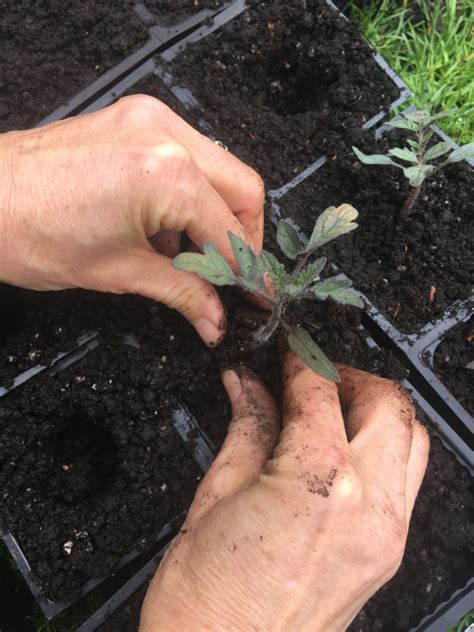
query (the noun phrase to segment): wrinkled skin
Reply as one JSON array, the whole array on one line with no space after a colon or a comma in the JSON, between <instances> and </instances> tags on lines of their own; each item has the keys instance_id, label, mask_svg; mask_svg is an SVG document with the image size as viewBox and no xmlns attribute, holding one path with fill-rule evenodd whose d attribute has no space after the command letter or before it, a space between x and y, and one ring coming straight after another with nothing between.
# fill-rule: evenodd
<instances>
[{"instance_id":1,"label":"wrinkled skin","mask_svg":"<svg viewBox=\"0 0 474 632\"><path fill-rule=\"evenodd\" d=\"M342 382L338 386L318 376L290 353L284 367L284 415L281 429L276 406L260 381L249 372L225 372L223 379L232 403L233 418L225 444L201 484L184 525L149 587L142 611L140 632L200 631L344 631L367 600L396 573L402 559L411 513L427 464L429 442L426 431L415 419L414 407L405 392L396 384L347 367L339 367Z\"/></svg>"},{"instance_id":2,"label":"wrinkled skin","mask_svg":"<svg viewBox=\"0 0 474 632\"><path fill-rule=\"evenodd\" d=\"M258 252L262 246L264 186L259 176L235 157L192 128L163 103L151 97L139 95L125 98L99 112L54 123L40 128L0 135L0 281L38 290L51 290L78 287L117 293L132 292L150 297L180 311L194 326L206 343L213 345L220 341L225 327L224 311L214 288L193 274L176 271L171 264L171 258L178 252L181 232L185 231L195 247L201 248L206 240L213 241L230 263L235 264L227 235L229 230L240 236Z\"/></svg>"}]
</instances>

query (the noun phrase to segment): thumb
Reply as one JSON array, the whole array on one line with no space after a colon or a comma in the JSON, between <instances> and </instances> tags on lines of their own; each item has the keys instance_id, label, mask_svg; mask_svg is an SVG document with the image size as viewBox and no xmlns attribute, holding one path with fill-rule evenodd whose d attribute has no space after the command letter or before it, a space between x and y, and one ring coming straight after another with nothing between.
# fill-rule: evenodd
<instances>
[{"instance_id":1,"label":"thumb","mask_svg":"<svg viewBox=\"0 0 474 632\"><path fill-rule=\"evenodd\" d=\"M96 268L94 276L94 289L119 293L133 293L142 295L163 303L169 307L178 311L192 324L204 342L210 346L218 345L225 332L225 312L218 296L212 285L193 274L176 270L172 265L171 259L153 250L137 249L125 254L121 253Z\"/></svg>"},{"instance_id":2,"label":"thumb","mask_svg":"<svg viewBox=\"0 0 474 632\"><path fill-rule=\"evenodd\" d=\"M228 370L223 373L223 382L231 401L232 409L232 418L224 444L198 489L188 516L188 521L192 524L211 509L221 498L248 487L262 469L267 459L271 457L279 434L279 417L277 408L273 399L259 379L249 369L241 368L237 370Z\"/></svg>"}]
</instances>

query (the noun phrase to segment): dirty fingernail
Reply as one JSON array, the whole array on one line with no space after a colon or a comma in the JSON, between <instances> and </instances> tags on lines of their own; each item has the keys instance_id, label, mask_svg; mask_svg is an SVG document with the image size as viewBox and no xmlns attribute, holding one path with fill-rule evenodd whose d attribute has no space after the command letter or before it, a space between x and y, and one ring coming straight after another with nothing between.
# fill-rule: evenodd
<instances>
[{"instance_id":1,"label":"dirty fingernail","mask_svg":"<svg viewBox=\"0 0 474 632\"><path fill-rule=\"evenodd\" d=\"M238 375L232 370L227 370L223 372L222 377L223 383L225 387L231 402L233 402L239 398L242 392L242 387L240 379Z\"/></svg>"},{"instance_id":2,"label":"dirty fingernail","mask_svg":"<svg viewBox=\"0 0 474 632\"><path fill-rule=\"evenodd\" d=\"M197 332L208 346L216 346L222 337L223 333L213 322L203 317L201 317L192 322Z\"/></svg>"}]
</instances>

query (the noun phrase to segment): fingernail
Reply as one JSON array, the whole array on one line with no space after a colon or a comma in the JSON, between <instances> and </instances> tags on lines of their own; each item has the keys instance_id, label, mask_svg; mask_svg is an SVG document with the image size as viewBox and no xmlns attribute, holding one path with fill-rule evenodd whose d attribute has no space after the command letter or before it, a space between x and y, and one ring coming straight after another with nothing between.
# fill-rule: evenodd
<instances>
[{"instance_id":1,"label":"fingernail","mask_svg":"<svg viewBox=\"0 0 474 632\"><path fill-rule=\"evenodd\" d=\"M203 317L200 317L193 321L193 325L198 333L204 341L208 346L216 346L222 337L223 333L221 329L208 319Z\"/></svg>"},{"instance_id":2,"label":"fingernail","mask_svg":"<svg viewBox=\"0 0 474 632\"><path fill-rule=\"evenodd\" d=\"M240 396L242 392L242 387L240 379L236 372L232 370L225 370L222 374L222 378L224 386L226 390L231 401L232 402L236 401Z\"/></svg>"}]
</instances>

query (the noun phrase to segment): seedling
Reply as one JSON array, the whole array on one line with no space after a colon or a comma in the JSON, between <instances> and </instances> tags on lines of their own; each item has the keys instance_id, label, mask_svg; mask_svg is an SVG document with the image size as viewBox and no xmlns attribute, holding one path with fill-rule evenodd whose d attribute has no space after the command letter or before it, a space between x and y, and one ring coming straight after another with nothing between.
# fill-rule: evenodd
<instances>
[{"instance_id":1,"label":"seedling","mask_svg":"<svg viewBox=\"0 0 474 632\"><path fill-rule=\"evenodd\" d=\"M271 313L267 323L256 332L255 341L259 344L265 343L280 325L287 332L289 346L299 358L316 372L332 381L339 381L338 371L307 332L300 326L290 326L285 320L285 310L290 303L303 299L332 299L339 303L363 308L363 303L350 287L352 281L335 276L320 280L320 275L328 260L324 257L308 262L319 247L358 227L353 221L359 214L351 205L344 204L337 208L331 206L320 215L308 240L304 239L288 220L280 220L277 229L277 241L284 254L295 263L292 273L287 272L284 265L272 254L264 250L257 256L248 245L231 231L228 235L239 272L235 273L211 241L204 244L204 254L184 253L177 256L173 262L174 267L182 271L193 272L216 286L235 285L261 298L271 306Z\"/></svg>"},{"instance_id":2,"label":"seedling","mask_svg":"<svg viewBox=\"0 0 474 632\"><path fill-rule=\"evenodd\" d=\"M469 157L474 157L474 141L453 150L450 143L443 141L428 148L428 144L435 131L430 126L433 122L450 114L448 111L432 115L427 111L418 111L411 113L402 113L402 118L393 119L387 125L391 127L407 130L413 133L413 138L406 140L409 147L401 148L396 147L389 150L387 155L381 154L366 155L356 147L352 147L355 154L362 163L369 165L392 165L402 169L412 188L400 212L399 219L404 220L411 214L414 205L419 195L424 181L449 164L455 163ZM392 159L393 157L405 162L401 164ZM443 156L442 162L432 163Z\"/></svg>"}]
</instances>

